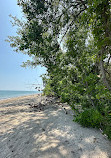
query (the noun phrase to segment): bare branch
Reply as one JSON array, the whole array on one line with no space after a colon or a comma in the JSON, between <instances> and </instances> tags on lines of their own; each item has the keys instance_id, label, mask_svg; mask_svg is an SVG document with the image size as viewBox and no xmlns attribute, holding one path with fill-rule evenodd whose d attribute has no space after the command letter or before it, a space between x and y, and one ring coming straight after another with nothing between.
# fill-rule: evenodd
<instances>
[{"instance_id":1,"label":"bare branch","mask_svg":"<svg viewBox=\"0 0 111 158\"><path fill-rule=\"evenodd\" d=\"M107 68L109 65L109 63L111 58L111 54L110 54L107 64Z\"/></svg>"}]
</instances>

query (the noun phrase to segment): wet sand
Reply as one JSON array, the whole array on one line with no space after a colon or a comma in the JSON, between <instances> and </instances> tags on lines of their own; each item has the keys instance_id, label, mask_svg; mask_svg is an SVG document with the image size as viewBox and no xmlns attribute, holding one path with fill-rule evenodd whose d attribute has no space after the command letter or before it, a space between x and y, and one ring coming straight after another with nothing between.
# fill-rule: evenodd
<instances>
[{"instance_id":1,"label":"wet sand","mask_svg":"<svg viewBox=\"0 0 111 158\"><path fill-rule=\"evenodd\" d=\"M111 158L111 142L107 138L102 135L100 131L95 129L89 128L84 128L79 125L73 121L73 114L70 108L67 104L61 104L57 99L45 97L41 98L39 94L29 96L21 97L5 100L0 100L0 158Z\"/></svg>"}]
</instances>

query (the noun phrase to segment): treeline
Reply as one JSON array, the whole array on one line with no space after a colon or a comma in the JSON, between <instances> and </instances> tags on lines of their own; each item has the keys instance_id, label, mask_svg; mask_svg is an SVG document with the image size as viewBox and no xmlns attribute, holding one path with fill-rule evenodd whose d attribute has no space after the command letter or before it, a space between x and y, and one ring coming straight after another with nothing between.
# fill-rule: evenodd
<instances>
[{"instance_id":1,"label":"treeline","mask_svg":"<svg viewBox=\"0 0 111 158\"><path fill-rule=\"evenodd\" d=\"M15 17L13 17L14 21L13 24L18 25L18 36L14 37L9 37L9 42L12 47L16 48L16 51L20 51L29 55L33 57L33 61L28 61L23 65L26 66L27 65L36 66L40 64L47 68L47 73L42 76L45 86L44 93L47 95L54 95L60 98L62 102L67 102L72 108L76 113L75 121L76 121L83 125L83 126L101 128L106 135L111 139L111 1L109 0L40 0L21 0L23 1L18 1L18 5L21 6L24 16L25 20L19 20Z\"/></svg>"}]
</instances>

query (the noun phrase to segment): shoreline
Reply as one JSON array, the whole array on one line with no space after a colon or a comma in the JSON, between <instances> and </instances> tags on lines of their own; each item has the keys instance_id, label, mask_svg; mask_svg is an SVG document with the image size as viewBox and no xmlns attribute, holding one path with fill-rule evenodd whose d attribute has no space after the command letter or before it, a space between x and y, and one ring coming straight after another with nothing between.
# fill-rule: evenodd
<instances>
[{"instance_id":1,"label":"shoreline","mask_svg":"<svg viewBox=\"0 0 111 158\"><path fill-rule=\"evenodd\" d=\"M21 90L0 90L0 101L3 100L11 99L21 97L27 96L31 95L40 94L43 92L41 91L27 91L23 90L25 91Z\"/></svg>"},{"instance_id":2,"label":"shoreline","mask_svg":"<svg viewBox=\"0 0 111 158\"><path fill-rule=\"evenodd\" d=\"M36 93L38 94L33 94L20 96L8 98L4 99L0 99L0 103L4 103L12 101L21 100L21 99L32 98L33 97L40 96L41 93Z\"/></svg>"}]
</instances>

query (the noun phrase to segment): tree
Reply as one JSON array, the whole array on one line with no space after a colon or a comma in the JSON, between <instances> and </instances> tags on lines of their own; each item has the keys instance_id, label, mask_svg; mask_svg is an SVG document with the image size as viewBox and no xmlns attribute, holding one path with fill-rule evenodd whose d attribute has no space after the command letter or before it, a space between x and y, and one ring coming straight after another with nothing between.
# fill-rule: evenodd
<instances>
[{"instance_id":1,"label":"tree","mask_svg":"<svg viewBox=\"0 0 111 158\"><path fill-rule=\"evenodd\" d=\"M98 0L100 1L94 0L69 0L71 1L63 0L21 0L23 1L18 0L18 5L21 7L25 17L25 21L21 23L19 20L15 20L16 24L18 23L19 27L18 36L16 37L9 37L12 47L15 47L17 51L24 51L30 55L34 55L34 61L30 63L33 65L41 64L49 69L53 69L51 67L55 64L56 56L61 48L60 49L61 44L67 36L67 33L74 28L79 27L75 25L79 22L79 25L83 25L88 28L89 28L95 42L95 47L97 47L98 51L96 55L97 59L98 66L101 72L101 77L105 86L111 91L111 74L109 70L110 64L111 52L110 54L111 32L110 21L111 17L110 10L110 0ZM106 62L105 58L108 58L107 62Z\"/></svg>"},{"instance_id":2,"label":"tree","mask_svg":"<svg viewBox=\"0 0 111 158\"><path fill-rule=\"evenodd\" d=\"M13 47L18 51L25 53L33 57L33 61L27 61L26 65L29 64L33 66L40 64L47 68L47 76L43 78L46 84L45 93L48 94L53 94L60 97L63 102L68 102L71 107L79 112L78 107L74 105L81 105L82 110L86 110L88 107L88 111L84 112L79 119L80 120L85 115L89 112L93 112L93 118L91 118L92 124L96 122L95 113L99 116L104 117L102 124L99 119L98 126L100 123L104 126L102 127L107 129L106 132L111 138L110 132L111 128L110 124L108 125L111 119L109 114L111 109L111 70L111 11L111 0L22 0L18 0L18 4L22 9L24 16L25 20L21 21L14 17L13 16L14 22L13 24L18 26L18 36L14 37L9 37L9 41L12 47Z\"/></svg>"},{"instance_id":3,"label":"tree","mask_svg":"<svg viewBox=\"0 0 111 158\"><path fill-rule=\"evenodd\" d=\"M91 24L92 33L94 37L95 42L95 46L99 47L98 48L97 58L99 58L98 65L100 69L101 73L101 77L105 86L111 91L111 74L109 70L108 72L108 67L110 66L110 62L111 50L111 10L110 12L111 6L111 1L109 0L101 0L99 1L89 1L89 10L88 8L89 16L89 24ZM108 58L107 63L104 61L107 57ZM106 65L108 66L105 66Z\"/></svg>"}]
</instances>

